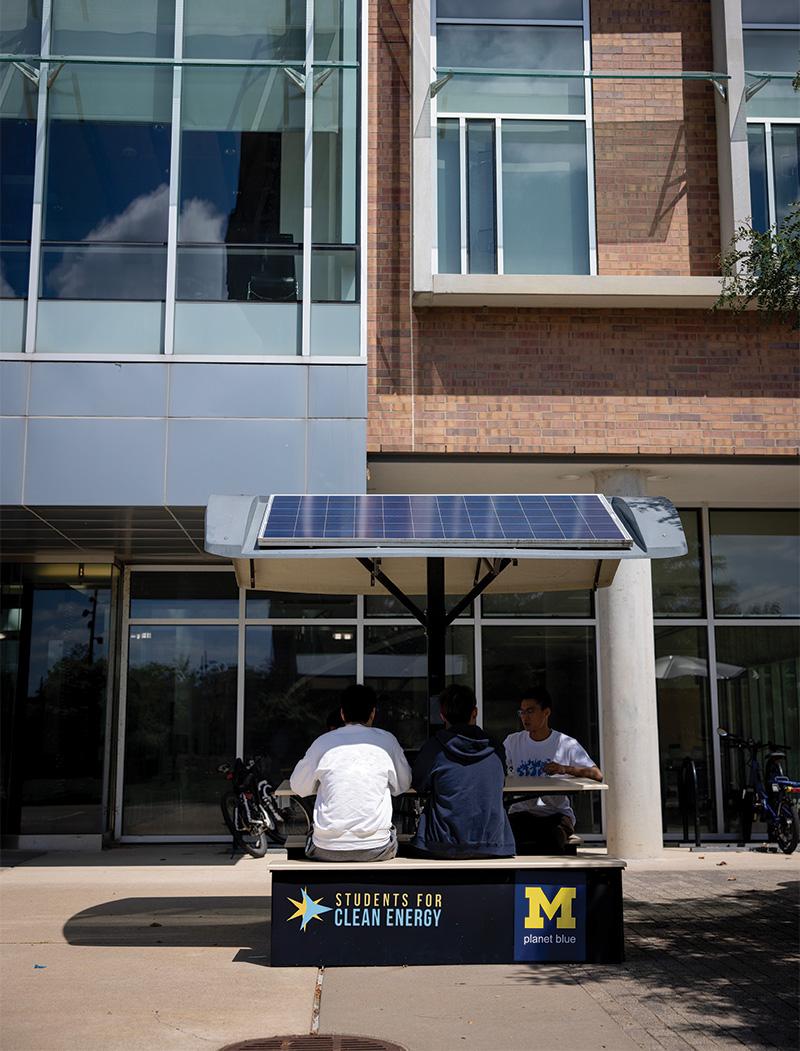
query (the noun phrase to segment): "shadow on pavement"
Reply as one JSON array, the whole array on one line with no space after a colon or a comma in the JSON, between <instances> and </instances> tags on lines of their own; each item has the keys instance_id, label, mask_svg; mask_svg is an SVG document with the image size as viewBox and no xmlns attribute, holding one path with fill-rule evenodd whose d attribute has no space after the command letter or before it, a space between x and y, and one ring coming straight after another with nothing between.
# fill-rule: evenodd
<instances>
[{"instance_id":1,"label":"shadow on pavement","mask_svg":"<svg viewBox=\"0 0 800 1051\"><path fill-rule=\"evenodd\" d=\"M63 851L49 850L41 852L5 849L0 855L0 868L30 867L87 868L100 868L119 866L149 866L166 864L170 866L232 866L243 862L247 864L264 864L263 860L238 852L232 855L229 845L217 843L207 844L162 844L158 845L126 844L117 844L99 851ZM268 856L285 857L285 850L278 849L268 852Z\"/></svg>"},{"instance_id":2,"label":"shadow on pavement","mask_svg":"<svg viewBox=\"0 0 800 1051\"><path fill-rule=\"evenodd\" d=\"M71 917L64 926L63 933L67 943L74 946L157 947L234 947L240 950L234 960L269 965L270 897L251 896L125 898L107 902L82 911Z\"/></svg>"},{"instance_id":3,"label":"shadow on pavement","mask_svg":"<svg viewBox=\"0 0 800 1051\"><path fill-rule=\"evenodd\" d=\"M720 1027L759 1034L770 1047L798 1048L798 1007L800 988L800 952L798 918L800 907L800 882L782 882L774 889L737 891L670 901L646 901L632 896L625 899L626 964L607 967L576 966L570 974L600 1001L629 1002L628 1009L635 1020L638 1007L630 1006L630 997L658 1017L664 1018L664 1004L675 1005L684 1018L685 1028L698 1035L719 1036ZM531 968L517 980L558 984L564 981L564 971L550 967L538 970ZM668 1028L681 1032L673 1018Z\"/></svg>"}]
</instances>

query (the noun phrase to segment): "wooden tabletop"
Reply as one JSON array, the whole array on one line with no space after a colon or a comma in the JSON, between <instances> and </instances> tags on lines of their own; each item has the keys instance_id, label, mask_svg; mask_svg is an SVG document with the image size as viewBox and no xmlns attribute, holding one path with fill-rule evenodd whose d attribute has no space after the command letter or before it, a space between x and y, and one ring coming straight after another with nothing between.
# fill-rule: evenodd
<instances>
[{"instance_id":1,"label":"wooden tabletop","mask_svg":"<svg viewBox=\"0 0 800 1051\"><path fill-rule=\"evenodd\" d=\"M567 794L586 791L600 791L608 789L608 784L588 778L582 778L559 775L530 777L510 776L506 777L504 788L505 793L524 794ZM287 797L297 795L292 790L288 780L284 780L275 791L275 795L279 797ZM415 794L413 789L406 794Z\"/></svg>"}]
</instances>

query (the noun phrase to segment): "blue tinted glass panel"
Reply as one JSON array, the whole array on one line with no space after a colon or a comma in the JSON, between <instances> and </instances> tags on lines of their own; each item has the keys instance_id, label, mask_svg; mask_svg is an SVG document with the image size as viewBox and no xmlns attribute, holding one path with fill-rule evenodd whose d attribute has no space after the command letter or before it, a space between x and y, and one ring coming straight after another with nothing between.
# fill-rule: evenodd
<instances>
[{"instance_id":1,"label":"blue tinted glass panel","mask_svg":"<svg viewBox=\"0 0 800 1051\"><path fill-rule=\"evenodd\" d=\"M358 26L358 7L357 0L314 0L314 55L316 61L356 61L358 52L357 30Z\"/></svg>"},{"instance_id":2,"label":"blue tinted glass panel","mask_svg":"<svg viewBox=\"0 0 800 1051\"><path fill-rule=\"evenodd\" d=\"M42 0L3 0L0 21L0 53L5 53L39 55L41 47Z\"/></svg>"},{"instance_id":3,"label":"blue tinted glass panel","mask_svg":"<svg viewBox=\"0 0 800 1051\"><path fill-rule=\"evenodd\" d=\"M286 0L280 3L266 3L262 0L229 0L224 5L217 0L185 0L184 21L184 57L295 60L303 61L305 52L305 25L306 7L305 0Z\"/></svg>"},{"instance_id":4,"label":"blue tinted glass panel","mask_svg":"<svg viewBox=\"0 0 800 1051\"><path fill-rule=\"evenodd\" d=\"M314 249L312 253L311 274L312 298L313 302L355 302L358 298L358 251L351 249Z\"/></svg>"},{"instance_id":5,"label":"blue tinted glass panel","mask_svg":"<svg viewBox=\"0 0 800 1051\"><path fill-rule=\"evenodd\" d=\"M28 246L18 245L0 245L0 298L26 298L28 293L30 250Z\"/></svg>"},{"instance_id":6,"label":"blue tinted glass panel","mask_svg":"<svg viewBox=\"0 0 800 1051\"><path fill-rule=\"evenodd\" d=\"M262 535L264 540L294 539L298 541L318 539L403 540L424 542L447 541L489 542L493 541L579 543L605 543L629 546L628 538L611 516L599 497L487 495L451 496L415 495L370 495L364 496L274 496Z\"/></svg>"},{"instance_id":7,"label":"blue tinted glass panel","mask_svg":"<svg viewBox=\"0 0 800 1051\"><path fill-rule=\"evenodd\" d=\"M461 273L461 213L460 190L460 134L458 120L444 120L439 122L437 133L437 205L438 227L438 273Z\"/></svg>"},{"instance_id":8,"label":"blue tinted glass panel","mask_svg":"<svg viewBox=\"0 0 800 1051\"><path fill-rule=\"evenodd\" d=\"M150 57L170 57L174 49L175 0L57 0L53 0L51 53L63 55L96 55Z\"/></svg>"},{"instance_id":9,"label":"blue tinted glass panel","mask_svg":"<svg viewBox=\"0 0 800 1051\"><path fill-rule=\"evenodd\" d=\"M800 23L800 11L796 0L742 0L742 23Z\"/></svg>"},{"instance_id":10,"label":"blue tinted glass panel","mask_svg":"<svg viewBox=\"0 0 800 1051\"><path fill-rule=\"evenodd\" d=\"M749 176L750 183L752 222L753 228L764 233L769 227L769 213L765 142L765 130L763 125L749 125L747 130L748 134Z\"/></svg>"},{"instance_id":11,"label":"blue tinted glass panel","mask_svg":"<svg viewBox=\"0 0 800 1051\"><path fill-rule=\"evenodd\" d=\"M467 183L468 267L470 273L497 273L496 251L495 145L495 125L493 121L468 121L467 126Z\"/></svg>"},{"instance_id":12,"label":"blue tinted glass panel","mask_svg":"<svg viewBox=\"0 0 800 1051\"><path fill-rule=\"evenodd\" d=\"M26 241L30 240L36 125L35 120L5 118L0 120L0 156L3 160L0 169L0 239L7 241Z\"/></svg>"},{"instance_id":13,"label":"blue tinted glass panel","mask_svg":"<svg viewBox=\"0 0 800 1051\"><path fill-rule=\"evenodd\" d=\"M772 125L772 136L773 160L774 167L776 221L779 227L789 214L792 204L800 200L800 124L796 125Z\"/></svg>"},{"instance_id":14,"label":"blue tinted glass panel","mask_svg":"<svg viewBox=\"0 0 800 1051\"><path fill-rule=\"evenodd\" d=\"M50 120L46 181L44 228L45 238L50 241L116 241L142 243L166 241L170 158L170 125L130 122Z\"/></svg>"},{"instance_id":15,"label":"blue tinted glass panel","mask_svg":"<svg viewBox=\"0 0 800 1051\"><path fill-rule=\"evenodd\" d=\"M500 20L542 20L546 19L561 20L581 20L583 16L583 7L582 0L496 0L491 6L490 17ZM486 0L437 0L437 17L442 18L487 18Z\"/></svg>"},{"instance_id":16,"label":"blue tinted glass panel","mask_svg":"<svg viewBox=\"0 0 800 1051\"><path fill-rule=\"evenodd\" d=\"M42 274L41 295L46 299L111 300L164 300L166 279L166 249L162 247L108 244L82 244L43 246L41 269Z\"/></svg>"},{"instance_id":17,"label":"blue tinted glass panel","mask_svg":"<svg viewBox=\"0 0 800 1051\"><path fill-rule=\"evenodd\" d=\"M302 297L302 254L295 250L245 248L219 245L221 246L178 247L176 295L178 299L187 301L285 303L298 302Z\"/></svg>"}]
</instances>

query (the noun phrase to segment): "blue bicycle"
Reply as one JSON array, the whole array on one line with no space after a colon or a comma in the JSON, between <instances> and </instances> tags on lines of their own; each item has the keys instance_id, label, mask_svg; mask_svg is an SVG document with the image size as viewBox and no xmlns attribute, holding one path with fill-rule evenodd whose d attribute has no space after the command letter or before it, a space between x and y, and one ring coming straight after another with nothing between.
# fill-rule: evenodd
<instances>
[{"instance_id":1,"label":"blue bicycle","mask_svg":"<svg viewBox=\"0 0 800 1051\"><path fill-rule=\"evenodd\" d=\"M769 842L775 842L783 853L792 854L800 841L800 821L797 808L800 797L800 782L789 779L785 774L786 746L746 739L730 734L724 728L718 728L718 734L730 746L742 750L749 773L747 782L742 789L740 804L740 814L742 841L749 842L753 820L762 820L766 823ZM767 749L763 777L758 754Z\"/></svg>"}]
</instances>

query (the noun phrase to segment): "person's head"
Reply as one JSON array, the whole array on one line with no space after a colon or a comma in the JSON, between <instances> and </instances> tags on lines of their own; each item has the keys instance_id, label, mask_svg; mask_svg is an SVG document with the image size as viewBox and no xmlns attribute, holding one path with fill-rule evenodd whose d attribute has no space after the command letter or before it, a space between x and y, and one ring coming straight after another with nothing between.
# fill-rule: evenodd
<instances>
[{"instance_id":1,"label":"person's head","mask_svg":"<svg viewBox=\"0 0 800 1051\"><path fill-rule=\"evenodd\" d=\"M443 719L448 726L470 724L474 724L477 717L477 704L474 692L466 685L451 684L442 691L439 700Z\"/></svg>"},{"instance_id":2,"label":"person's head","mask_svg":"<svg viewBox=\"0 0 800 1051\"><path fill-rule=\"evenodd\" d=\"M329 731L337 729L344 725L340 706L331 710L327 715L325 721L326 730Z\"/></svg>"},{"instance_id":3,"label":"person's head","mask_svg":"<svg viewBox=\"0 0 800 1051\"><path fill-rule=\"evenodd\" d=\"M542 686L529 686L520 691L519 697L518 712L524 729L534 736L542 734L546 735L549 731L549 720L552 713L553 704L549 692Z\"/></svg>"},{"instance_id":4,"label":"person's head","mask_svg":"<svg viewBox=\"0 0 800 1051\"><path fill-rule=\"evenodd\" d=\"M342 718L345 723L359 723L371 725L376 711L376 696L374 691L370 686L355 684L351 684L343 690L340 701Z\"/></svg>"}]
</instances>

